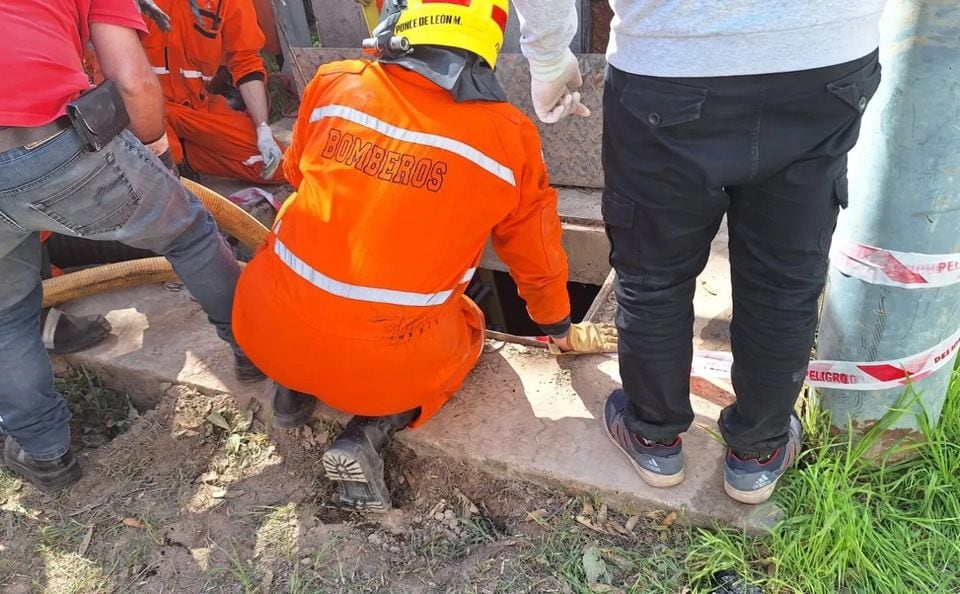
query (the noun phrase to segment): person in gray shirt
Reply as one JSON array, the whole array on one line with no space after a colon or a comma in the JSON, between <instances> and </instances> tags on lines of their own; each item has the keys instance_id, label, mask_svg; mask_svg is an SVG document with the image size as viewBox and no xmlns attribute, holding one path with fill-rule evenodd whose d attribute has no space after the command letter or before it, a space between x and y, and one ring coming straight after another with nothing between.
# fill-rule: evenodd
<instances>
[{"instance_id":1,"label":"person in gray shirt","mask_svg":"<svg viewBox=\"0 0 960 594\"><path fill-rule=\"evenodd\" d=\"M735 500L753 505L768 500L784 471L794 463L803 436L793 408L805 376L818 318L817 302L825 281L829 249L839 210L847 205L846 165L848 152L856 143L863 113L880 82L878 23L885 0L790 0L610 0L614 11L607 57L609 63L603 97L603 216L611 246L610 260L617 273L618 326L622 390L613 391L605 404L604 421L610 438L652 487L670 487L684 479L681 435L695 418L689 400L695 279L708 260L711 243L725 215L728 223L734 311L731 327L732 377L737 401L723 410L718 423L727 447L723 488ZM589 116L578 94L582 82L577 60L568 48L578 25L574 0L514 0L521 24L521 47L530 64L532 97L538 117L548 124L568 116Z\"/></svg>"}]
</instances>

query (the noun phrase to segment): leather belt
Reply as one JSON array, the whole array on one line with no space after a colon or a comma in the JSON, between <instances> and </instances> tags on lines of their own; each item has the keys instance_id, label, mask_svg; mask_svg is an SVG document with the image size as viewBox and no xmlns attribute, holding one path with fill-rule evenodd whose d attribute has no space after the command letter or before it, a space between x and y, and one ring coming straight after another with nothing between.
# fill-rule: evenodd
<instances>
[{"instance_id":1,"label":"leather belt","mask_svg":"<svg viewBox=\"0 0 960 594\"><path fill-rule=\"evenodd\" d=\"M63 116L44 126L30 128L20 127L14 127L0 128L0 153L23 147L31 148L42 144L56 136L71 126L68 116Z\"/></svg>"}]
</instances>

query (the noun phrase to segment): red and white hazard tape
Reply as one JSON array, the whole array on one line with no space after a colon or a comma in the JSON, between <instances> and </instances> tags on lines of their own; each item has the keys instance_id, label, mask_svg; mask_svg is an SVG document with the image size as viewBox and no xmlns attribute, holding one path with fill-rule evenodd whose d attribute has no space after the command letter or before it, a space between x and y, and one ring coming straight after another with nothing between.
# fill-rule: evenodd
<instances>
[{"instance_id":1,"label":"red and white hazard tape","mask_svg":"<svg viewBox=\"0 0 960 594\"><path fill-rule=\"evenodd\" d=\"M935 346L921 353L900 359L870 362L859 362L816 360L810 362L805 382L808 386L824 388L849 388L861 391L881 390L901 387L930 375L948 364L960 346L960 329L954 334ZM733 361L732 353L727 352L696 351L691 374L698 377L713 378L729 378Z\"/></svg>"},{"instance_id":2,"label":"red and white hazard tape","mask_svg":"<svg viewBox=\"0 0 960 594\"><path fill-rule=\"evenodd\" d=\"M844 274L851 276L872 284L892 286L914 289L919 288L935 288L949 286L960 282L960 254L926 254L886 250L835 237L830 256L832 265Z\"/></svg>"}]
</instances>

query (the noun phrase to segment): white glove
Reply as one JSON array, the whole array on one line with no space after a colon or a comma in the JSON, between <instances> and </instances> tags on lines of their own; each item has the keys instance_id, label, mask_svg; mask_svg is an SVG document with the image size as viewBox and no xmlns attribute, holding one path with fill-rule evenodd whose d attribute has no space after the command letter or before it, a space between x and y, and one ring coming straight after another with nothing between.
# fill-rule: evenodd
<instances>
[{"instance_id":1,"label":"white glove","mask_svg":"<svg viewBox=\"0 0 960 594\"><path fill-rule=\"evenodd\" d=\"M257 145L264 162L264 167L261 173L262 179L268 179L272 178L280 163L283 155L282 151L273 136L272 131L267 123L260 123L257 128Z\"/></svg>"},{"instance_id":2,"label":"white glove","mask_svg":"<svg viewBox=\"0 0 960 594\"><path fill-rule=\"evenodd\" d=\"M531 95L535 111L539 119L545 123L554 123L571 114L586 117L590 115L589 109L581 103L579 89L582 85L582 77L577 59L568 48L562 56L554 60L546 62L530 60L531 86Z\"/></svg>"}]
</instances>

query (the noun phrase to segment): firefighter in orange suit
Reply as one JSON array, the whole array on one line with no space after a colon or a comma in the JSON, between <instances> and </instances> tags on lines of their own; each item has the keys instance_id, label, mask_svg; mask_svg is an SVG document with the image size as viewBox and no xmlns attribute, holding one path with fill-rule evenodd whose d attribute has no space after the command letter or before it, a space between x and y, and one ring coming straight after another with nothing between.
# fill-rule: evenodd
<instances>
[{"instance_id":1,"label":"firefighter in orange suit","mask_svg":"<svg viewBox=\"0 0 960 594\"><path fill-rule=\"evenodd\" d=\"M185 163L195 171L257 182L283 182L282 149L274 137L267 122L269 111L265 85L266 71L259 53L265 42L252 0L156 0L157 8L170 16L170 31L155 20L148 20L148 34L143 43L148 58L161 83L166 102L167 132L175 163ZM245 104L246 113L232 109L224 96L209 93L207 87L221 65L225 65Z\"/></svg>"},{"instance_id":2,"label":"firefighter in orange suit","mask_svg":"<svg viewBox=\"0 0 960 594\"><path fill-rule=\"evenodd\" d=\"M381 453L395 430L425 422L457 391L480 357L484 342L484 318L479 308L464 295L489 236L499 256L509 267L530 314L560 349L577 353L615 350L614 331L591 324L570 324L567 259L562 247L556 191L550 188L536 127L507 101L493 74L507 16L508 0L437 1L409 0L409 6L392 6L366 46L380 50L380 61L343 61L322 65L305 91L286 162L287 178L298 190L283 206L266 244L241 275L234 305L235 334L245 353L279 385L273 402L273 424L290 428L310 419L316 399L355 416L322 458L327 476L338 483L342 506L379 511L390 506Z\"/></svg>"}]
</instances>

